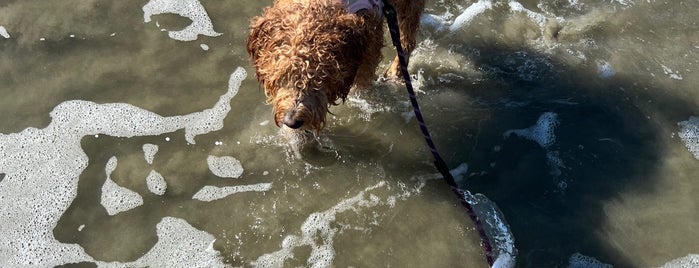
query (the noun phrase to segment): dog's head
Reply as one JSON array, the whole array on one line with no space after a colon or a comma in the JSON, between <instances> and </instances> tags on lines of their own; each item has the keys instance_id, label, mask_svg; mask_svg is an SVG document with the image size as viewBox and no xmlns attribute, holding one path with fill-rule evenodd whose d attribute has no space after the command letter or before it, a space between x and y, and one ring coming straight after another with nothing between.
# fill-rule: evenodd
<instances>
[{"instance_id":1,"label":"dog's head","mask_svg":"<svg viewBox=\"0 0 699 268\"><path fill-rule=\"evenodd\" d=\"M329 112L328 108L329 106L328 96L325 90L319 89L295 89L281 88L277 90L275 95L268 96L268 102L273 105L273 110L275 122L277 126L282 126L282 124L292 129L319 131L324 127L326 121L326 117Z\"/></svg>"}]
</instances>

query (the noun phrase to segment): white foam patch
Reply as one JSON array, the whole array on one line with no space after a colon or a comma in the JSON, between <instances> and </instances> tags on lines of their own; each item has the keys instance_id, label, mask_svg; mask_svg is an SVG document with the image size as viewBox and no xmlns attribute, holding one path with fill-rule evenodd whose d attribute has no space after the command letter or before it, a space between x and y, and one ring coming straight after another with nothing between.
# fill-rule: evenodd
<instances>
[{"instance_id":1,"label":"white foam patch","mask_svg":"<svg viewBox=\"0 0 699 268\"><path fill-rule=\"evenodd\" d=\"M575 253L569 257L569 261L568 268L613 268L613 266L608 264L603 263L596 259L592 257L586 256L580 253Z\"/></svg>"},{"instance_id":2,"label":"white foam patch","mask_svg":"<svg viewBox=\"0 0 699 268\"><path fill-rule=\"evenodd\" d=\"M211 172L215 175L219 177L226 178L238 178L242 175L244 170L242 165L239 160L235 159L234 157L228 156L216 157L218 156L207 156L207 163Z\"/></svg>"},{"instance_id":3,"label":"white foam patch","mask_svg":"<svg viewBox=\"0 0 699 268\"><path fill-rule=\"evenodd\" d=\"M681 128L678 134L680 138L684 141L685 145L689 151L693 154L696 159L699 160L699 117L692 117L687 121L679 122L678 125Z\"/></svg>"},{"instance_id":4,"label":"white foam patch","mask_svg":"<svg viewBox=\"0 0 699 268\"><path fill-rule=\"evenodd\" d=\"M9 39L10 37L10 36L5 27L4 26L0 26L0 36L5 37L3 38Z\"/></svg>"},{"instance_id":5,"label":"white foam patch","mask_svg":"<svg viewBox=\"0 0 699 268\"><path fill-rule=\"evenodd\" d=\"M699 267L699 255L697 254L691 254L684 257L677 259L674 260L665 264L661 267L659 268L694 268Z\"/></svg>"},{"instance_id":6,"label":"white foam patch","mask_svg":"<svg viewBox=\"0 0 699 268\"><path fill-rule=\"evenodd\" d=\"M99 104L82 101L69 101L57 106L51 114L52 122L44 129L28 128L18 133L0 134L0 169L5 175L0 185L0 214L5 222L13 223L0 225L0 267L52 267L70 263L95 262L78 244L64 244L54 238L53 231L61 217L76 197L80 173L88 166L89 159L81 147L81 138L101 134L119 137L156 136L185 128L186 138L193 142L196 135L217 130L211 123L222 122L230 109L230 100L237 92L241 82L246 76L244 69L239 68L231 75L228 91L213 108L197 113L182 116L162 117L143 109L126 104ZM182 245L181 250L187 250L186 246ZM160 265L158 261L151 265Z\"/></svg>"},{"instance_id":7,"label":"white foam patch","mask_svg":"<svg viewBox=\"0 0 699 268\"><path fill-rule=\"evenodd\" d=\"M144 21L147 23L151 21L151 16L166 13L176 14L188 18L192 21L192 24L179 31L168 31L170 38L182 41L192 41L197 39L198 35L202 35L214 37L222 35L221 34L213 30L213 26L207 12L198 0L152 0L142 7L144 14Z\"/></svg>"},{"instance_id":8,"label":"white foam patch","mask_svg":"<svg viewBox=\"0 0 699 268\"><path fill-rule=\"evenodd\" d=\"M460 15L455 18L453 22L449 28L450 32L454 32L468 24L477 16L492 8L492 2L489 0L480 0L473 4L464 10Z\"/></svg>"},{"instance_id":9,"label":"white foam patch","mask_svg":"<svg viewBox=\"0 0 699 268\"><path fill-rule=\"evenodd\" d=\"M439 33L445 31L448 27L448 22L443 16L439 16L431 14L424 14L421 18L420 25L421 23L421 27L426 28L430 28L435 32Z\"/></svg>"},{"instance_id":10,"label":"white foam patch","mask_svg":"<svg viewBox=\"0 0 699 268\"><path fill-rule=\"evenodd\" d=\"M210 186L206 186L199 190L192 198L198 200L208 202L225 198L226 197L237 193L248 192L263 192L271 190L272 183L260 183L258 184L249 185L231 186L222 187Z\"/></svg>"},{"instance_id":11,"label":"white foam patch","mask_svg":"<svg viewBox=\"0 0 699 268\"><path fill-rule=\"evenodd\" d=\"M164 178L161 174L153 170L149 174L146 179L147 188L153 193L157 195L161 195L165 194L167 187L167 183Z\"/></svg>"},{"instance_id":12,"label":"white foam patch","mask_svg":"<svg viewBox=\"0 0 699 268\"><path fill-rule=\"evenodd\" d=\"M542 148L547 148L555 143L555 136L554 132L555 128L559 123L557 119L557 114L550 112L546 112L539 117L536 124L528 128L522 129L509 130L505 132L504 136L507 137L513 134L518 136L524 138L537 142Z\"/></svg>"},{"instance_id":13,"label":"white foam patch","mask_svg":"<svg viewBox=\"0 0 699 268\"><path fill-rule=\"evenodd\" d=\"M244 69L238 68L231 76L229 83L229 89L227 93L221 96L214 107L203 111L181 116L164 117L126 103L118 103L98 104L93 102L77 100L62 102L49 114L53 119L51 127L59 128L54 131L64 131L64 128L79 128L82 132L95 133L95 134L108 132L113 136L125 137L144 136L154 136L175 131L184 128L185 132L185 139L190 143L195 144L194 136L220 130L223 126L223 120L230 110L230 101L237 93L241 82L246 76Z\"/></svg>"},{"instance_id":14,"label":"white foam patch","mask_svg":"<svg viewBox=\"0 0 699 268\"><path fill-rule=\"evenodd\" d=\"M567 182L560 177L563 175L562 169L566 168L566 167L557 150L550 150L550 148L556 141L555 132L555 127L559 125L557 113L547 112L540 116L535 125L528 127L530 128L509 130L504 133L504 137L506 138L514 134L515 135L538 143L546 152L547 164L550 169L549 174L558 181L558 187L561 191L567 189Z\"/></svg>"},{"instance_id":15,"label":"white foam patch","mask_svg":"<svg viewBox=\"0 0 699 268\"><path fill-rule=\"evenodd\" d=\"M117 163L117 158L112 156L109 160L105 168L105 170L107 177L103 185L100 203L107 211L109 215L113 215L133 209L143 204L143 199L139 194L124 187L122 187L115 183L111 178L111 173L116 169Z\"/></svg>"},{"instance_id":16,"label":"white foam patch","mask_svg":"<svg viewBox=\"0 0 699 268\"><path fill-rule=\"evenodd\" d=\"M530 10L526 8L520 3L519 2L510 0L508 4L510 8L511 11L521 12L527 15L532 21L536 22L539 26L543 28L546 24L548 19L545 15Z\"/></svg>"},{"instance_id":17,"label":"white foam patch","mask_svg":"<svg viewBox=\"0 0 699 268\"><path fill-rule=\"evenodd\" d=\"M156 226L158 241L153 248L142 257L133 262L127 263L106 263L102 262L98 263L100 267L210 267L228 267L224 262L219 252L213 248L215 238L211 234L198 230L182 219L171 217L164 217Z\"/></svg>"},{"instance_id":18,"label":"white foam patch","mask_svg":"<svg viewBox=\"0 0 699 268\"><path fill-rule=\"evenodd\" d=\"M142 148L144 153L144 157L147 163L149 164L153 164L154 157L157 152L158 152L159 148L157 145L151 144L144 144Z\"/></svg>"},{"instance_id":19,"label":"white foam patch","mask_svg":"<svg viewBox=\"0 0 699 268\"><path fill-rule=\"evenodd\" d=\"M306 261L306 267L332 267L335 254L335 250L333 247L335 235L342 232L342 228L348 228L334 224L337 215L342 212L351 211L359 213L362 209L374 207L381 205L391 206L394 205L397 199L405 200L412 195L420 192L425 183L421 182L414 188L410 188L399 182L399 187L404 190L403 193L386 197L385 200L370 192L382 188L390 188L384 180L372 186L368 187L354 196L344 200L327 210L310 214L308 218L303 223L297 235L289 235L284 238L280 246L280 250L260 256L257 260L251 262L252 267L284 267L286 260L294 258L293 250L298 247L311 247L311 252L310 256Z\"/></svg>"}]
</instances>

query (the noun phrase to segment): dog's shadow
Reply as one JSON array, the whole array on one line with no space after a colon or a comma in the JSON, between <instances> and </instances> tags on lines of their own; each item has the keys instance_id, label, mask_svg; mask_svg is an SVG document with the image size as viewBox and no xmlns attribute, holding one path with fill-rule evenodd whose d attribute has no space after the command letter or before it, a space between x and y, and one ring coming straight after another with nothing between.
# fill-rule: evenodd
<instances>
[{"instance_id":1,"label":"dog's shadow","mask_svg":"<svg viewBox=\"0 0 699 268\"><path fill-rule=\"evenodd\" d=\"M686 120L698 110L697 104L664 86L657 79L617 74L609 78L598 72L594 62L575 65L556 55L545 54L522 47L510 47L487 41L470 40L468 44L450 47L450 53L468 60L472 70L438 68L419 62L412 68L427 68L426 76L435 82L425 90L436 97L426 107L439 106L443 114L426 116L433 132L439 134L435 141L451 167L465 161L469 166L471 174L462 187L484 194L497 203L504 213L514 235L518 252L517 267L543 267L566 266L568 256L579 251L615 266L630 267L635 263L606 236L608 216L605 207L608 202L629 193L652 194L661 181L668 178L661 168L667 162L663 159L672 146L681 146L673 133L677 123ZM526 128L535 124L540 116L548 111L557 114L559 124L554 130L556 141L550 148L544 148L529 140L514 136L502 137L508 130ZM552 174L548 152L555 152L558 159L562 161L559 174ZM457 40L440 40L445 43L466 42ZM473 70L479 70L480 77L475 76Z\"/></svg>"}]
</instances>

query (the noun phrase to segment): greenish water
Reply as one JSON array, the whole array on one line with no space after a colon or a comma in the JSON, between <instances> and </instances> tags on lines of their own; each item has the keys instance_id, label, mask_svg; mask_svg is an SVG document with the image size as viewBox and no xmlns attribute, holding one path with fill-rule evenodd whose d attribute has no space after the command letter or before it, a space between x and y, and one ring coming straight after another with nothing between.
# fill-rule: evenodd
<instances>
[{"instance_id":1,"label":"greenish water","mask_svg":"<svg viewBox=\"0 0 699 268\"><path fill-rule=\"evenodd\" d=\"M244 44L249 20L272 1L186 1L180 13L173 1L0 1L0 24L8 33L0 38L0 234L0 267L106 266L199 267L232 266L278 266L393 267L487 267L476 228L447 186L438 179L401 85L378 81L371 90L353 93L346 104L335 108L321 139L325 150L308 144L297 159L281 137L246 56ZM696 180L699 175L699 118L699 76L695 75L699 64L699 1L575 1L436 1L429 1L411 66L426 121L442 155L451 167L468 164L460 188L484 195L498 207L507 223L492 232L515 240L515 267L600 267L659 267L697 264L699 249L699 216ZM392 49L385 48L385 58L392 58Z\"/></svg>"}]
</instances>

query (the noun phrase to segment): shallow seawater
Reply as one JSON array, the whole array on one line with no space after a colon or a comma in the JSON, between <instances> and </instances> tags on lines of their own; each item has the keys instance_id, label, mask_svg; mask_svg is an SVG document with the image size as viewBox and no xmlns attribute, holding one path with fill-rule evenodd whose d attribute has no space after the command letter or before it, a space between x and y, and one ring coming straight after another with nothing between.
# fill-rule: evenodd
<instances>
[{"instance_id":1,"label":"shallow seawater","mask_svg":"<svg viewBox=\"0 0 699 268\"><path fill-rule=\"evenodd\" d=\"M241 267L488 267L478 230L458 198L436 173L401 84L379 81L370 90L354 92L343 106L334 107L325 132L298 152L287 146L249 64L244 45L249 20L272 1L151 0L147 1L6 1L0 1L0 234L0 266L5 267ZM429 0L410 68L427 123L443 158L461 177L459 184L487 230L503 267L694 267L699 265L699 190L694 182L699 175L699 1L610 0L514 1ZM394 52L387 46L383 69Z\"/></svg>"}]
</instances>

